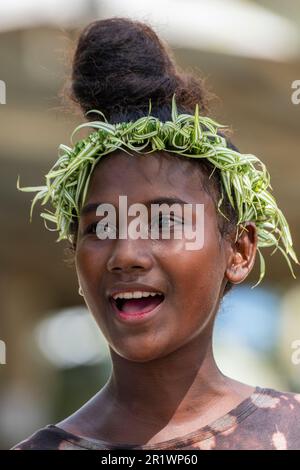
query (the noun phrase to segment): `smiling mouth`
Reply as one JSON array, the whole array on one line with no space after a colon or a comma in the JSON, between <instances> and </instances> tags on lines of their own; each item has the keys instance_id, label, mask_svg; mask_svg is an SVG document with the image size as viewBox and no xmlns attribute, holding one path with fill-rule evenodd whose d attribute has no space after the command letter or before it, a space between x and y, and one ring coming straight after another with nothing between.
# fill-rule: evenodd
<instances>
[{"instance_id":1,"label":"smiling mouth","mask_svg":"<svg viewBox=\"0 0 300 470\"><path fill-rule=\"evenodd\" d=\"M164 299L164 295L156 295L142 298L122 299L119 298L114 300L111 296L111 302L113 302L117 310L121 313L128 315L139 315L144 314L150 312L154 309L161 303L162 303Z\"/></svg>"}]
</instances>

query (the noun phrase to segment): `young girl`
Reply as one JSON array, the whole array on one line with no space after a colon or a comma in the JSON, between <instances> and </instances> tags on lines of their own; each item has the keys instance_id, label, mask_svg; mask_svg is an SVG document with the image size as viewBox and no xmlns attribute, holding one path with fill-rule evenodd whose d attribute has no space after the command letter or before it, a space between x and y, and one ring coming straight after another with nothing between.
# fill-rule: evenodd
<instances>
[{"instance_id":1,"label":"young girl","mask_svg":"<svg viewBox=\"0 0 300 470\"><path fill-rule=\"evenodd\" d=\"M39 191L35 200L51 201L56 212L43 214L45 219L56 223L62 239L68 237L74 250L80 292L108 342L112 363L112 373L104 387L76 412L59 423L48 425L13 448L22 449L300 449L300 395L241 383L223 374L217 367L212 350L213 325L221 300L233 285L244 281L252 269L258 248L274 245L286 256L297 262L286 220L268 191L268 174L256 157L239 153L215 122L207 117L207 97L200 79L179 70L168 48L146 24L123 18L111 18L89 24L80 36L73 61L72 96L91 120L89 126L97 130L91 136L78 142L73 149L61 145L63 154L47 177L47 185L34 189ZM149 217L149 226L160 236L153 238L112 236L120 231L120 222L109 223L97 209L104 202L121 214L120 195L126 196L128 206L138 204L149 209L155 204L166 203L159 217ZM175 237L186 221L179 208L191 207L204 207L199 229L203 232L203 245L197 249L187 249L187 235ZM173 204L177 205L172 217L167 209ZM191 226L196 224L196 212L193 208ZM162 237L167 227L174 236ZM262 276L264 271L263 259L260 255Z\"/></svg>"}]
</instances>

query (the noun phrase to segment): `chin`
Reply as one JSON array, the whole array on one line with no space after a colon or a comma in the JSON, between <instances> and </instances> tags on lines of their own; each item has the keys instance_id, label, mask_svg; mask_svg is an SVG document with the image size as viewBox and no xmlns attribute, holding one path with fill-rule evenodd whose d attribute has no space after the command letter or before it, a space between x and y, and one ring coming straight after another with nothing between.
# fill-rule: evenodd
<instances>
[{"instance_id":1,"label":"chin","mask_svg":"<svg viewBox=\"0 0 300 470\"><path fill-rule=\"evenodd\" d=\"M139 342L142 346L128 347L120 349L120 344L117 349L113 347L114 353L123 358L129 361L141 363L152 361L162 357L168 353L165 348L162 350L156 346L155 348L149 348L145 351L145 345L143 345Z\"/></svg>"}]
</instances>

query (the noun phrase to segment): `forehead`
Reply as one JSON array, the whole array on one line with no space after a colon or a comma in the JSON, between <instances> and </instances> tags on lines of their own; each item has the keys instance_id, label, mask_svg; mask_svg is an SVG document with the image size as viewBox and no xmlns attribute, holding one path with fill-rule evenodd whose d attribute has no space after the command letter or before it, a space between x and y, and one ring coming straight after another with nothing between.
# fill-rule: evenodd
<instances>
[{"instance_id":1,"label":"forehead","mask_svg":"<svg viewBox=\"0 0 300 470\"><path fill-rule=\"evenodd\" d=\"M96 167L91 177L89 188L87 196L87 200L113 200L121 194L125 194L134 201L141 201L154 198L156 196L171 195L201 202L208 197L204 189L203 184L203 176L200 166L191 161L187 158L174 156L163 152L154 152L150 154L138 154L128 155L123 151L119 151L103 157Z\"/></svg>"}]
</instances>

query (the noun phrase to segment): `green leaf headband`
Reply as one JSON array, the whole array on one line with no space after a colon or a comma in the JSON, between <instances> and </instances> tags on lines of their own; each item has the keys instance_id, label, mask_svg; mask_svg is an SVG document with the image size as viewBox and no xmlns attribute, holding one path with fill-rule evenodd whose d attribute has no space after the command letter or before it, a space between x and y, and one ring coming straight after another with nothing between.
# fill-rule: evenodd
<instances>
[{"instance_id":1,"label":"green leaf headband","mask_svg":"<svg viewBox=\"0 0 300 470\"><path fill-rule=\"evenodd\" d=\"M218 204L218 211L226 218L220 209L224 196L224 189L231 204L238 212L238 226L250 220L256 223L258 238L258 251L260 258L260 276L256 286L260 283L265 273L265 262L259 248L275 246L272 255L278 248L284 256L295 279L289 256L295 263L299 264L293 245L288 223L273 197L267 189L271 187L269 174L264 164L253 154L242 154L227 147L226 139L218 134L218 128L226 127L207 117L200 116L197 103L194 115L178 113L174 94L172 100L171 121L161 122L158 118L151 116L151 100L149 100L149 114L134 121L109 124L100 110L88 111L101 115L105 122L101 121L86 122L78 126L72 133L71 140L78 130L87 127L95 129L87 138L80 140L71 148L63 144L59 145L59 158L46 176L46 186L41 186L20 188L18 176L17 189L26 192L37 192L32 202L30 216L31 222L33 209L37 201L41 199L41 205L51 202L54 211L46 210L40 214L48 230L59 231L58 242L64 239L71 240L70 227L74 217L78 218L86 197L90 176L102 156L120 149L130 154L125 148L144 154L163 150L190 158L205 158L220 170L222 185L222 196ZM57 228L50 229L47 225L47 221L53 222ZM149 144L153 149L149 151L144 151Z\"/></svg>"}]
</instances>

